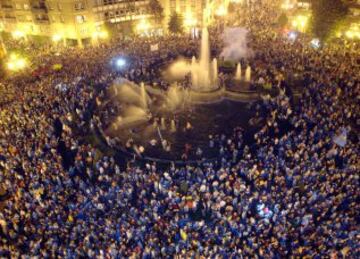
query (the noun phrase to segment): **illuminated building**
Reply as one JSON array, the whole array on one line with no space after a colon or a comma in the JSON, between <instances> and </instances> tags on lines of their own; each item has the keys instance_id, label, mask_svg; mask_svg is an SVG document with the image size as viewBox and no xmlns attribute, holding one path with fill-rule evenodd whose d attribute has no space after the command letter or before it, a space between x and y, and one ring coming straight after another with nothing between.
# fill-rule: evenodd
<instances>
[{"instance_id":1,"label":"illuminated building","mask_svg":"<svg viewBox=\"0 0 360 259\"><path fill-rule=\"evenodd\" d=\"M189 26L194 25L196 20L197 25L200 26L202 22L203 18L203 11L207 5L207 1L205 0L200 1L198 0L161 0L161 2L164 8L165 22L166 25L170 15L174 12L176 12L184 16L185 26L187 22Z\"/></svg>"},{"instance_id":2,"label":"illuminated building","mask_svg":"<svg viewBox=\"0 0 360 259\"><path fill-rule=\"evenodd\" d=\"M149 13L149 0L55 0L0 0L0 25L3 31L11 34L14 38L27 40L29 37L36 38L36 37L50 39L56 44L79 45L86 45L108 37L108 30L111 30L112 36L120 36L129 33L131 29L144 28L149 31L162 29L166 30L169 18L173 12L177 12L183 16L185 27L190 28L201 27L203 19L203 11L206 6L210 7L214 4L212 0L158 0L162 6L164 18L161 23L155 21L153 15ZM205 12L209 12L208 8Z\"/></svg>"},{"instance_id":3,"label":"illuminated building","mask_svg":"<svg viewBox=\"0 0 360 259\"><path fill-rule=\"evenodd\" d=\"M359 18L360 14L360 0L344 0L344 1L347 5L348 3L350 16L354 17Z\"/></svg>"},{"instance_id":4,"label":"illuminated building","mask_svg":"<svg viewBox=\"0 0 360 259\"><path fill-rule=\"evenodd\" d=\"M96 25L103 28L105 27L110 28L113 33L118 35L127 34L132 31L132 28L136 29L138 23L143 22L148 19L152 16L148 10L149 0L134 0L130 1L122 0L93 0L94 2L92 11Z\"/></svg>"},{"instance_id":5,"label":"illuminated building","mask_svg":"<svg viewBox=\"0 0 360 259\"><path fill-rule=\"evenodd\" d=\"M29 36L35 36L51 38L61 40L65 43L73 45L77 44L81 45L90 41L93 33L96 30L93 17L91 13L92 7L91 2L86 0L80 1L67 0L63 1L41 0L0 0L0 15L3 26L3 30L12 34L16 38L26 38Z\"/></svg>"},{"instance_id":6,"label":"illuminated building","mask_svg":"<svg viewBox=\"0 0 360 259\"><path fill-rule=\"evenodd\" d=\"M132 28L138 33L142 33L145 31L149 33L156 33L166 31L171 14L175 12L182 15L184 20L184 26L190 29L201 25L203 14L203 10L207 4L207 0L159 0L159 2L163 8L163 18L162 23L157 22L155 18L148 10L149 0L120 1L116 0L93 0L95 1L93 9L94 18L96 25L111 28L112 32L119 35L125 34Z\"/></svg>"}]
</instances>

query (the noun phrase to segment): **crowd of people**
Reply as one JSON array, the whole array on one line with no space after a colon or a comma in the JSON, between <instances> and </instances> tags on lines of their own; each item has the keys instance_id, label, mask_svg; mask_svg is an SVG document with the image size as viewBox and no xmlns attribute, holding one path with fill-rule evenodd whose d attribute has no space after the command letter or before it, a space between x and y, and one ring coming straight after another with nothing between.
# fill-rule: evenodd
<instances>
[{"instance_id":1,"label":"crowd of people","mask_svg":"<svg viewBox=\"0 0 360 259\"><path fill-rule=\"evenodd\" d=\"M258 12L248 13L242 22L250 31L250 45L255 54L249 61L255 72L255 80L266 81L274 87L282 87L284 78L296 75L303 77L302 94L297 103L292 103L287 91L280 88L280 94L257 104L258 115L266 122L254 136L255 144L251 147L244 144L243 129L236 128L232 136L223 136L212 143L221 149L219 161L183 166L170 165L164 168L154 163L136 163L120 164L113 156L100 152L96 146L82 138L94 124L93 114L97 93L108 86L119 75L134 81L161 81L156 74L156 64L173 59L180 55L191 55L196 52L199 42L183 36L144 40L136 38L101 47L90 47L86 49L69 49L59 54L52 53L40 55L33 61L39 68L31 74L23 74L3 80L0 90L13 97L0 104L0 257L32 256L36 257L147 258L173 257L186 258L248 257L269 258L299 257L324 258L357 258L359 234L359 141L358 134L360 119L359 49L357 44L346 45L342 42L332 42L320 49L313 49L305 36L292 43L268 23L278 13L266 10L267 16ZM123 55L131 59L131 67L117 72L109 63L111 57ZM160 41L159 52L150 52L149 45ZM62 64L62 70L54 71L48 68L57 63Z\"/></svg>"}]
</instances>

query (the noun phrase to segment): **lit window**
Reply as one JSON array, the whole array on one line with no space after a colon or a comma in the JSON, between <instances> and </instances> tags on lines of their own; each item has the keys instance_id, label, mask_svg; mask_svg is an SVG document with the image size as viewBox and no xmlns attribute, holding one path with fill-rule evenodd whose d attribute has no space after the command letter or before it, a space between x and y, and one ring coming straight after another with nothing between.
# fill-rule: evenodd
<instances>
[{"instance_id":1,"label":"lit window","mask_svg":"<svg viewBox=\"0 0 360 259\"><path fill-rule=\"evenodd\" d=\"M19 15L18 17L17 15L17 20L20 22L25 22L24 16Z\"/></svg>"},{"instance_id":2,"label":"lit window","mask_svg":"<svg viewBox=\"0 0 360 259\"><path fill-rule=\"evenodd\" d=\"M82 23L86 22L85 21L85 17L82 15L77 15L76 18L76 22L81 24Z\"/></svg>"},{"instance_id":3,"label":"lit window","mask_svg":"<svg viewBox=\"0 0 360 259\"><path fill-rule=\"evenodd\" d=\"M81 10L85 9L84 6L85 5L81 2L77 2L79 3L75 3L75 10Z\"/></svg>"},{"instance_id":4,"label":"lit window","mask_svg":"<svg viewBox=\"0 0 360 259\"><path fill-rule=\"evenodd\" d=\"M24 9L27 10L29 9L29 5L28 4L24 4Z\"/></svg>"}]
</instances>

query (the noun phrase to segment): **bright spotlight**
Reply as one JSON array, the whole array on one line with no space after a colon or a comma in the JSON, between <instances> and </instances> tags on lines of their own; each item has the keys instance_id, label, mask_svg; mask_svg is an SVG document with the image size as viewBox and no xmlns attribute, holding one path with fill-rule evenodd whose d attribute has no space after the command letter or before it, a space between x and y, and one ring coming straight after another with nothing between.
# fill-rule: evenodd
<instances>
[{"instance_id":1,"label":"bright spotlight","mask_svg":"<svg viewBox=\"0 0 360 259\"><path fill-rule=\"evenodd\" d=\"M297 33L293 31L289 33L288 36L290 40L295 41L297 37Z\"/></svg>"},{"instance_id":2,"label":"bright spotlight","mask_svg":"<svg viewBox=\"0 0 360 259\"><path fill-rule=\"evenodd\" d=\"M119 69L120 68L126 65L126 61L122 58L118 58L116 61L116 65Z\"/></svg>"},{"instance_id":3,"label":"bright spotlight","mask_svg":"<svg viewBox=\"0 0 360 259\"><path fill-rule=\"evenodd\" d=\"M223 16L227 15L227 8L223 5L221 5L215 12L216 15L219 16Z\"/></svg>"}]
</instances>

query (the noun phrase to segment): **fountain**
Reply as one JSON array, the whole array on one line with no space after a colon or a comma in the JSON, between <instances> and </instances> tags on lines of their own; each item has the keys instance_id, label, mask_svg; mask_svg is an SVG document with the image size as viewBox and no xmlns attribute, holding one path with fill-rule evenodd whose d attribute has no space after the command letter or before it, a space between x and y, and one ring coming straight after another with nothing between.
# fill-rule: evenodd
<instances>
[{"instance_id":1,"label":"fountain","mask_svg":"<svg viewBox=\"0 0 360 259\"><path fill-rule=\"evenodd\" d=\"M165 118L163 117L162 116L160 122L161 120L161 129L164 130L166 129Z\"/></svg>"},{"instance_id":2,"label":"fountain","mask_svg":"<svg viewBox=\"0 0 360 259\"><path fill-rule=\"evenodd\" d=\"M208 29L204 26L202 34L199 59L193 56L191 60L180 58L165 70L160 70L163 74L163 78L171 85L166 91L151 82L136 84L123 78L118 78L105 96L113 103L112 109L105 113L110 119L103 130L106 137L111 137L115 144L119 144L120 148L140 155L149 148L144 154L163 159L168 158L172 159L183 153L184 145L188 143L197 147L207 146L208 140L208 129L215 125L225 131L235 116L240 120L249 121L243 116L237 116L240 102L257 99L259 94L249 91L251 76L251 66L243 67L243 71L240 63L238 63L233 78L223 77L219 80L218 62L217 58L211 58L209 35ZM100 109L108 110L108 106L102 105ZM224 68L223 73L229 71ZM223 118L219 123L218 118ZM130 139L132 144L128 145Z\"/></svg>"},{"instance_id":3,"label":"fountain","mask_svg":"<svg viewBox=\"0 0 360 259\"><path fill-rule=\"evenodd\" d=\"M242 64L238 63L236 69L235 80L241 81L242 77L242 74L241 65Z\"/></svg>"},{"instance_id":4,"label":"fountain","mask_svg":"<svg viewBox=\"0 0 360 259\"><path fill-rule=\"evenodd\" d=\"M165 95L166 100L165 105L165 109L168 110L173 111L180 107L183 103L184 99L183 93L183 89L182 89L175 83L169 88Z\"/></svg>"},{"instance_id":5,"label":"fountain","mask_svg":"<svg viewBox=\"0 0 360 259\"><path fill-rule=\"evenodd\" d=\"M194 55L190 62L183 59L180 59L170 65L165 73L164 77L173 82L175 81L182 80L189 74L191 75L191 90L198 92L211 92L214 90L218 89L218 63L216 57L211 61L210 52L210 48L209 33L207 27L203 27L202 31L200 51L200 56L198 61Z\"/></svg>"},{"instance_id":6,"label":"fountain","mask_svg":"<svg viewBox=\"0 0 360 259\"><path fill-rule=\"evenodd\" d=\"M202 34L200 52L200 59L198 62L193 55L189 69L191 73L191 77L192 89L196 91L204 91L204 92L215 89L217 88L218 74L218 67L216 57L211 63L210 58L210 46L208 29L205 26L202 30ZM181 63L177 61L178 65Z\"/></svg>"},{"instance_id":7,"label":"fountain","mask_svg":"<svg viewBox=\"0 0 360 259\"><path fill-rule=\"evenodd\" d=\"M122 116L118 116L117 118L112 125L112 127L116 130L134 127L137 125L143 124L145 122L149 120L149 114L142 108L134 106L128 106L124 111L124 115Z\"/></svg>"},{"instance_id":8,"label":"fountain","mask_svg":"<svg viewBox=\"0 0 360 259\"><path fill-rule=\"evenodd\" d=\"M141 92L141 99L143 106L143 107L146 111L148 109L147 96L147 95L144 83L143 82L140 84Z\"/></svg>"},{"instance_id":9,"label":"fountain","mask_svg":"<svg viewBox=\"0 0 360 259\"><path fill-rule=\"evenodd\" d=\"M175 120L171 120L171 124L170 129L171 132L176 132L176 125Z\"/></svg>"},{"instance_id":10,"label":"fountain","mask_svg":"<svg viewBox=\"0 0 360 259\"><path fill-rule=\"evenodd\" d=\"M215 85L217 84L218 78L218 65L217 60L215 57L212 62L212 75L213 75L212 79Z\"/></svg>"},{"instance_id":11,"label":"fountain","mask_svg":"<svg viewBox=\"0 0 360 259\"><path fill-rule=\"evenodd\" d=\"M250 82L251 80L251 67L249 66L247 66L245 73L245 80L246 82Z\"/></svg>"}]
</instances>

